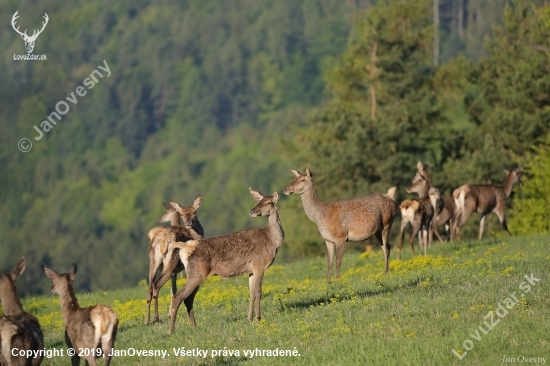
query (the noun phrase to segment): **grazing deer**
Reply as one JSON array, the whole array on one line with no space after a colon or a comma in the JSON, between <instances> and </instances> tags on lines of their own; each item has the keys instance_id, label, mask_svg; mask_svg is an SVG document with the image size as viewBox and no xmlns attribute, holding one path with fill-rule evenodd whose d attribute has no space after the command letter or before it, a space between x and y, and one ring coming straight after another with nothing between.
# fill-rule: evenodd
<instances>
[{"instance_id":1,"label":"grazing deer","mask_svg":"<svg viewBox=\"0 0 550 366\"><path fill-rule=\"evenodd\" d=\"M185 268L180 260L177 247L175 250L172 245L177 242L184 242L194 239L194 240L204 238L204 231L198 219L196 212L202 202L202 198L200 194L195 199L192 206L182 207L174 201L170 201L171 207L177 215L177 222L175 221L171 210L167 208L167 212L158 221L165 220L170 216L172 220L172 226L162 228L162 230L157 231L150 243L149 250L150 265L149 272L148 312L145 324L150 324L150 308L151 300L154 299L154 315L153 322L159 321L158 304L158 294L162 286L171 278L171 295L174 296L177 291L176 280L177 274ZM183 226L179 226L179 215L183 221ZM155 275L160 268L161 274L155 279Z\"/></svg>"},{"instance_id":2,"label":"grazing deer","mask_svg":"<svg viewBox=\"0 0 550 366\"><path fill-rule=\"evenodd\" d=\"M445 225L445 228L447 239L452 242L453 236L453 226L454 222L453 217L455 215L456 207L453 196L442 196L439 207L434 214L435 215L433 223L433 227L434 233L440 242L445 242L437 230L438 226ZM419 161L417 164L418 171L412 181L412 185L405 190L409 193L417 193L420 198L427 197L429 189L432 187L430 181L430 174L428 164L424 165Z\"/></svg>"},{"instance_id":3,"label":"grazing deer","mask_svg":"<svg viewBox=\"0 0 550 366\"><path fill-rule=\"evenodd\" d=\"M73 262L69 273L60 274L56 271L43 265L42 267L45 273L52 281L52 293L59 295L62 314L65 325L65 339L67 347L75 349L75 354L71 356L71 361L73 366L79 365L80 353L89 366L97 366L96 357L104 356L104 365L108 366L110 363L118 326L118 318L115 312L109 307L105 305L96 305L85 308L81 308L75 295L72 283L74 281L77 268L76 262Z\"/></svg>"},{"instance_id":4,"label":"grazing deer","mask_svg":"<svg viewBox=\"0 0 550 366\"><path fill-rule=\"evenodd\" d=\"M11 351L14 349L21 351L43 351L44 347L43 336L42 330L36 317L24 311L17 293L15 282L17 277L25 271L26 265L25 257L22 257L14 269L10 272L4 274L0 274L0 299L5 315L0 317L0 364L14 365L30 365L35 366L41 364L43 357L43 353L39 353L28 358L19 354L13 355Z\"/></svg>"},{"instance_id":5,"label":"grazing deer","mask_svg":"<svg viewBox=\"0 0 550 366\"><path fill-rule=\"evenodd\" d=\"M250 217L268 216L268 226L263 228L252 228L225 235L204 239L188 241L184 243L176 243L174 246L179 248L179 254L187 273L187 281L184 287L172 298L171 312L170 335L174 332L177 311L183 300L185 304L192 326L196 326L193 309L194 298L202 282L211 275L217 275L225 277L231 277L245 274L249 275L250 302L247 320L252 321L255 315L260 320L260 305L262 289L262 282L265 270L272 264L284 238L284 232L277 211L277 205L279 198L277 191L271 196L265 196L259 192L249 188L251 195L258 203L250 212Z\"/></svg>"},{"instance_id":6,"label":"grazing deer","mask_svg":"<svg viewBox=\"0 0 550 366\"><path fill-rule=\"evenodd\" d=\"M504 212L507 198L510 196L514 185L523 186L520 175L524 165L521 165L512 170L508 170L501 166L506 175L505 181L501 186L495 185L472 185L466 184L461 186L454 191L453 195L457 209L455 217L456 225L456 234L459 241L460 239L460 229L475 210L481 214L479 237L480 240L483 234L485 217L492 212L496 213L507 235L510 236L505 219Z\"/></svg>"},{"instance_id":7,"label":"grazing deer","mask_svg":"<svg viewBox=\"0 0 550 366\"><path fill-rule=\"evenodd\" d=\"M399 205L394 199L396 187L390 188L387 194L372 194L355 199L330 202L323 202L317 195L310 169L306 167L306 175L294 170L290 170L296 177L292 183L283 190L286 195L295 194L301 195L302 203L307 217L317 225L319 231L327 246L327 282L330 283L335 247L336 249L336 278L340 278L340 268L343 255L345 241L363 241L375 235L382 246L385 257L385 270L387 274L389 267L389 258L391 246L388 241L389 233Z\"/></svg>"}]
</instances>

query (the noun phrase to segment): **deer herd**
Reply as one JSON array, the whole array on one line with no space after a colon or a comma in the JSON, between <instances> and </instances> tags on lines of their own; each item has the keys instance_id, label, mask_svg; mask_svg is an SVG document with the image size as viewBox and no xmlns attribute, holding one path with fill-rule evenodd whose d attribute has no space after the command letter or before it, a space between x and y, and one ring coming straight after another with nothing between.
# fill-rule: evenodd
<instances>
[{"instance_id":1,"label":"deer herd","mask_svg":"<svg viewBox=\"0 0 550 366\"><path fill-rule=\"evenodd\" d=\"M336 250L336 269L335 278L339 278L345 242L362 241L375 236L382 246L385 262L385 272L388 273L390 251L389 236L391 227L398 211L402 216L398 254L399 260L406 230L410 222L409 242L414 256L414 237L418 235L420 248L427 254L427 247L432 245L433 234L443 243L438 227L445 224L446 240L452 241L455 236L460 240L460 229L475 210L481 214L479 239L483 233L485 218L491 211L496 213L507 235L509 234L504 215L505 205L514 185L523 185L520 176L522 165L512 170L503 169L506 175L503 185L462 185L454 191L452 196L441 196L439 190L431 185L429 167L418 161L417 170L407 193L418 193L418 199L406 199L400 204L394 199L396 187L390 187L386 194L376 193L353 199L325 203L317 196L312 173L308 167L304 174L291 169L295 179L283 191L285 195L300 195L306 216L317 225L320 234L327 246L327 282L331 282L332 267ZM160 288L171 278L170 326L168 331L173 334L178 308L184 302L191 325L196 326L193 308L194 299L202 283L211 275L230 277L247 274L249 278L250 301L248 315L248 321L261 318L260 307L263 277L266 270L273 262L285 238L278 212L279 195L276 191L269 197L249 187L250 194L257 204L249 211L250 217L267 216L267 226L263 228L251 228L219 236L206 238L196 213L203 200L199 194L191 206L183 207L171 200L159 222L169 222L171 226L159 226L149 230L149 283L146 324L150 324L150 304L154 300L154 322L159 322L158 297ZM104 365L109 365L118 327L118 317L112 309L104 304L81 308L75 296L72 283L78 266L73 262L69 273L61 274L43 265L44 273L52 280L52 292L59 295L61 311L65 325L65 339L68 347L85 350L72 356L72 365L78 365L81 357L90 365L96 365L96 357L104 356ZM4 313L0 318L0 365L39 365L44 357L44 344L43 335L37 318L23 310L15 285L16 278L25 271L26 259L22 258L11 272L0 274L0 300ZM185 285L177 292L176 275L184 269L188 278Z\"/></svg>"}]
</instances>

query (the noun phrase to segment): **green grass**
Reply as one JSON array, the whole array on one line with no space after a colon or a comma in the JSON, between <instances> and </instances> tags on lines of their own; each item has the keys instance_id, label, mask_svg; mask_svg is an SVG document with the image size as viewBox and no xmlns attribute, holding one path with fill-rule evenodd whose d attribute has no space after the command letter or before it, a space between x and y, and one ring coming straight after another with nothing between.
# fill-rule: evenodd
<instances>
[{"instance_id":1,"label":"green grass","mask_svg":"<svg viewBox=\"0 0 550 366\"><path fill-rule=\"evenodd\" d=\"M342 277L331 284L325 284L326 258L321 258L284 265L272 265L264 278L261 322L249 323L246 319L248 307L248 281L246 277L223 279L214 276L202 285L195 302L196 329L190 326L183 303L180 309L174 335L168 335L168 286L164 286L161 299L161 323L144 326L147 288L144 283L137 287L108 293L77 294L82 306L98 303L111 305L119 315L120 325L115 345L117 350L166 350L170 357L114 357L113 365L268 365L279 364L302 365L448 365L501 365L504 357L550 357L550 279L548 272L550 261L550 236L533 237L517 237L435 245L426 256L412 256L409 248L404 248L402 261L392 260L389 275L383 275L383 258L380 251L361 256L347 251L342 267ZM57 297L24 298L24 307L39 317L44 331L47 348L64 348L63 328ZM519 301L487 334L475 329L485 328L485 316L514 292ZM245 357L244 350L296 350L299 356L271 357L267 356ZM172 349L182 347L186 350L200 349L209 351L207 357L176 357ZM526 274L541 279L527 292L518 289ZM65 356L45 360L44 365L68 365L70 360ZM466 340L472 341L473 347L461 361L451 350L463 353ZM241 355L223 356L223 350L227 352L238 350ZM218 356L212 357L212 350L218 350ZM394 250L390 258L397 258Z\"/></svg>"}]
</instances>

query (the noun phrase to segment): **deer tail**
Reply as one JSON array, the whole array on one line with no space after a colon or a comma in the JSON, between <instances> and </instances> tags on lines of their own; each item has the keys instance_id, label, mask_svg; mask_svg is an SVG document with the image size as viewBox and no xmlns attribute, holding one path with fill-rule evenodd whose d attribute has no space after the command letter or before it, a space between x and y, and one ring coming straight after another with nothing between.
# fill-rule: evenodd
<instances>
[{"instance_id":1,"label":"deer tail","mask_svg":"<svg viewBox=\"0 0 550 366\"><path fill-rule=\"evenodd\" d=\"M386 195L391 198L394 199L395 194L397 187L390 187Z\"/></svg>"},{"instance_id":2,"label":"deer tail","mask_svg":"<svg viewBox=\"0 0 550 366\"><path fill-rule=\"evenodd\" d=\"M465 201L465 197L470 190L470 186L468 185L464 185L454 190L453 194L454 202L455 200L456 210L455 219L459 218L463 213L464 211Z\"/></svg>"}]
</instances>

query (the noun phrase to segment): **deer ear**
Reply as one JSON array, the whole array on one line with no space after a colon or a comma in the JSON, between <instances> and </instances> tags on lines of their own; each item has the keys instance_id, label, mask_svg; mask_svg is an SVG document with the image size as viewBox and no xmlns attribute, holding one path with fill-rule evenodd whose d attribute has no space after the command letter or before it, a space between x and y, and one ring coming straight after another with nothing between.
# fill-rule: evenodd
<instances>
[{"instance_id":1,"label":"deer ear","mask_svg":"<svg viewBox=\"0 0 550 366\"><path fill-rule=\"evenodd\" d=\"M514 170L519 173L520 172L523 170L523 164L519 166Z\"/></svg>"},{"instance_id":2,"label":"deer ear","mask_svg":"<svg viewBox=\"0 0 550 366\"><path fill-rule=\"evenodd\" d=\"M295 170L291 169L290 170L294 175L296 177L300 177L302 174L299 172Z\"/></svg>"},{"instance_id":3,"label":"deer ear","mask_svg":"<svg viewBox=\"0 0 550 366\"><path fill-rule=\"evenodd\" d=\"M502 170L507 174L510 172L508 169L506 169L502 164L500 165Z\"/></svg>"},{"instance_id":4,"label":"deer ear","mask_svg":"<svg viewBox=\"0 0 550 366\"><path fill-rule=\"evenodd\" d=\"M198 194L194 201L193 206L195 209L195 210L199 208L202 202L202 196L199 194Z\"/></svg>"},{"instance_id":5,"label":"deer ear","mask_svg":"<svg viewBox=\"0 0 550 366\"><path fill-rule=\"evenodd\" d=\"M254 190L250 187L249 186L249 190L253 198L258 202L264 198L264 194L263 196L260 192Z\"/></svg>"},{"instance_id":6,"label":"deer ear","mask_svg":"<svg viewBox=\"0 0 550 366\"><path fill-rule=\"evenodd\" d=\"M273 194L273 199L274 203L277 203L279 200L279 196L277 191L275 190Z\"/></svg>"},{"instance_id":7,"label":"deer ear","mask_svg":"<svg viewBox=\"0 0 550 366\"><path fill-rule=\"evenodd\" d=\"M11 273L11 276L14 281L15 281L15 279L25 271L26 267L26 262L24 257L22 257L14 269Z\"/></svg>"},{"instance_id":8,"label":"deer ear","mask_svg":"<svg viewBox=\"0 0 550 366\"><path fill-rule=\"evenodd\" d=\"M312 178L312 174L310 169L308 168L310 167L306 167L306 175L311 178Z\"/></svg>"},{"instance_id":9,"label":"deer ear","mask_svg":"<svg viewBox=\"0 0 550 366\"><path fill-rule=\"evenodd\" d=\"M423 164L419 161L417 163L417 167L418 171L422 171L424 168Z\"/></svg>"},{"instance_id":10,"label":"deer ear","mask_svg":"<svg viewBox=\"0 0 550 366\"><path fill-rule=\"evenodd\" d=\"M163 205L166 210L170 210L172 208L170 207L166 204L163 202Z\"/></svg>"},{"instance_id":11,"label":"deer ear","mask_svg":"<svg viewBox=\"0 0 550 366\"><path fill-rule=\"evenodd\" d=\"M169 200L170 203L173 208L177 210L181 209L181 206L176 202L172 200Z\"/></svg>"},{"instance_id":12,"label":"deer ear","mask_svg":"<svg viewBox=\"0 0 550 366\"><path fill-rule=\"evenodd\" d=\"M59 273L56 271L43 265L42 266L42 267L45 273L48 277L52 279L56 279L59 277Z\"/></svg>"},{"instance_id":13,"label":"deer ear","mask_svg":"<svg viewBox=\"0 0 550 366\"><path fill-rule=\"evenodd\" d=\"M74 281L77 270L77 266L76 262L73 262L71 266L71 269L69 274L70 276L71 281Z\"/></svg>"}]
</instances>

